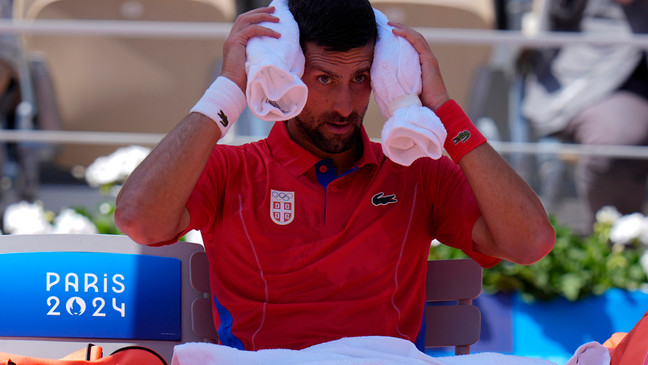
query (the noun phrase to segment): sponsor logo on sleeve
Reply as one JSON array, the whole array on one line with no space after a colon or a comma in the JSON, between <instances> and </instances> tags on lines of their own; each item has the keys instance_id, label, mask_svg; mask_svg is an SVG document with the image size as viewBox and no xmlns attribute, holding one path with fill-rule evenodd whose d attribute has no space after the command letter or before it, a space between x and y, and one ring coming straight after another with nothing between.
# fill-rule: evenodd
<instances>
[{"instance_id":1,"label":"sponsor logo on sleeve","mask_svg":"<svg viewBox=\"0 0 648 365\"><path fill-rule=\"evenodd\" d=\"M455 145L459 143L463 143L467 141L470 137L471 135L469 131L468 130L464 130L464 131L459 132L452 140Z\"/></svg>"}]
</instances>

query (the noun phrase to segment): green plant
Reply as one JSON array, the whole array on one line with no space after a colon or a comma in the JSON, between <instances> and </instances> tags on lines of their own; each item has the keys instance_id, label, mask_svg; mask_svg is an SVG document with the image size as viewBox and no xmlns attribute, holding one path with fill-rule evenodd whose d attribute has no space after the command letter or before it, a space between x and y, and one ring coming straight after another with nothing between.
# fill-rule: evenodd
<instances>
[{"instance_id":1,"label":"green plant","mask_svg":"<svg viewBox=\"0 0 648 365\"><path fill-rule=\"evenodd\" d=\"M84 207L72 207L77 213L86 217L96 226L97 233L104 234L123 234L117 227L114 221L115 204L113 199L107 199L107 200L98 204L96 210L90 210Z\"/></svg>"},{"instance_id":2,"label":"green plant","mask_svg":"<svg viewBox=\"0 0 648 365\"><path fill-rule=\"evenodd\" d=\"M531 265L525 266L503 261L493 268L484 270L484 291L489 293L506 292L518 292L524 301L547 300L558 297L563 297L572 301L584 298L590 295L600 295L610 288L635 289L647 283L646 273L641 264L641 258L646 248L636 239L624 244L620 243L611 243L609 236L615 221L597 222L594 226L594 233L587 237L582 237L574 233L572 229L551 219L556 233L556 244L551 253L541 260ZM432 246L430 250L429 259L450 259L466 257L461 251L442 245Z\"/></svg>"}]
</instances>

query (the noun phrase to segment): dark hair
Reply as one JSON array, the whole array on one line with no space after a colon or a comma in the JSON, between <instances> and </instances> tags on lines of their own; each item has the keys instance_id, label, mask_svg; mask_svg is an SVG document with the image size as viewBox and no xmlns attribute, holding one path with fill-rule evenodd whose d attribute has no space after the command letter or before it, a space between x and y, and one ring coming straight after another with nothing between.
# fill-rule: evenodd
<instances>
[{"instance_id":1,"label":"dark hair","mask_svg":"<svg viewBox=\"0 0 648 365\"><path fill-rule=\"evenodd\" d=\"M377 29L374 12L368 0L288 0L288 6L299 27L300 35L300 44L303 50L306 42L313 42L319 46L325 47L327 51L338 52L343 52L375 42L377 35Z\"/></svg>"}]
</instances>

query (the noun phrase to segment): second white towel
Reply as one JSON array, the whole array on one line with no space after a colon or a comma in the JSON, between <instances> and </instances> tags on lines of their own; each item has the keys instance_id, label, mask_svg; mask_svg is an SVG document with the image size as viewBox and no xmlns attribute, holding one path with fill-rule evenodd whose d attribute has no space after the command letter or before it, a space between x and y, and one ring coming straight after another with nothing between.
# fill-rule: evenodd
<instances>
[{"instance_id":1,"label":"second white towel","mask_svg":"<svg viewBox=\"0 0 648 365\"><path fill-rule=\"evenodd\" d=\"M374 9L378 30L378 37L374 52L374 58L371 70L371 81L375 99L383 116L388 119L385 124L382 131L382 145L385 155L393 161L404 166L408 166L420 157L429 157L437 159L442 155L446 134L443 124L433 111L426 107L422 106L419 96L422 90L421 70L418 53L408 41L402 37L395 36L386 16L378 10Z\"/></svg>"}]
</instances>

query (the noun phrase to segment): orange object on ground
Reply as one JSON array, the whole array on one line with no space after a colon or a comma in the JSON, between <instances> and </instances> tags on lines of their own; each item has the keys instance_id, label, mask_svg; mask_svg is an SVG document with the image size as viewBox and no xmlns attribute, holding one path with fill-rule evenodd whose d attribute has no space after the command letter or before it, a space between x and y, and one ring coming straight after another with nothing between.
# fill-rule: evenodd
<instances>
[{"instance_id":1,"label":"orange object on ground","mask_svg":"<svg viewBox=\"0 0 648 365\"><path fill-rule=\"evenodd\" d=\"M139 346L131 346L122 348L117 350L107 357L101 357L102 350L96 346L90 346L86 349L83 349L68 355L62 359L47 359L0 352L0 364L5 365L169 365L161 356L151 349Z\"/></svg>"},{"instance_id":2,"label":"orange object on ground","mask_svg":"<svg viewBox=\"0 0 648 365\"><path fill-rule=\"evenodd\" d=\"M618 332L613 334L610 338L603 343L603 346L609 349L611 353L625 337L628 334L625 332Z\"/></svg>"}]
</instances>

